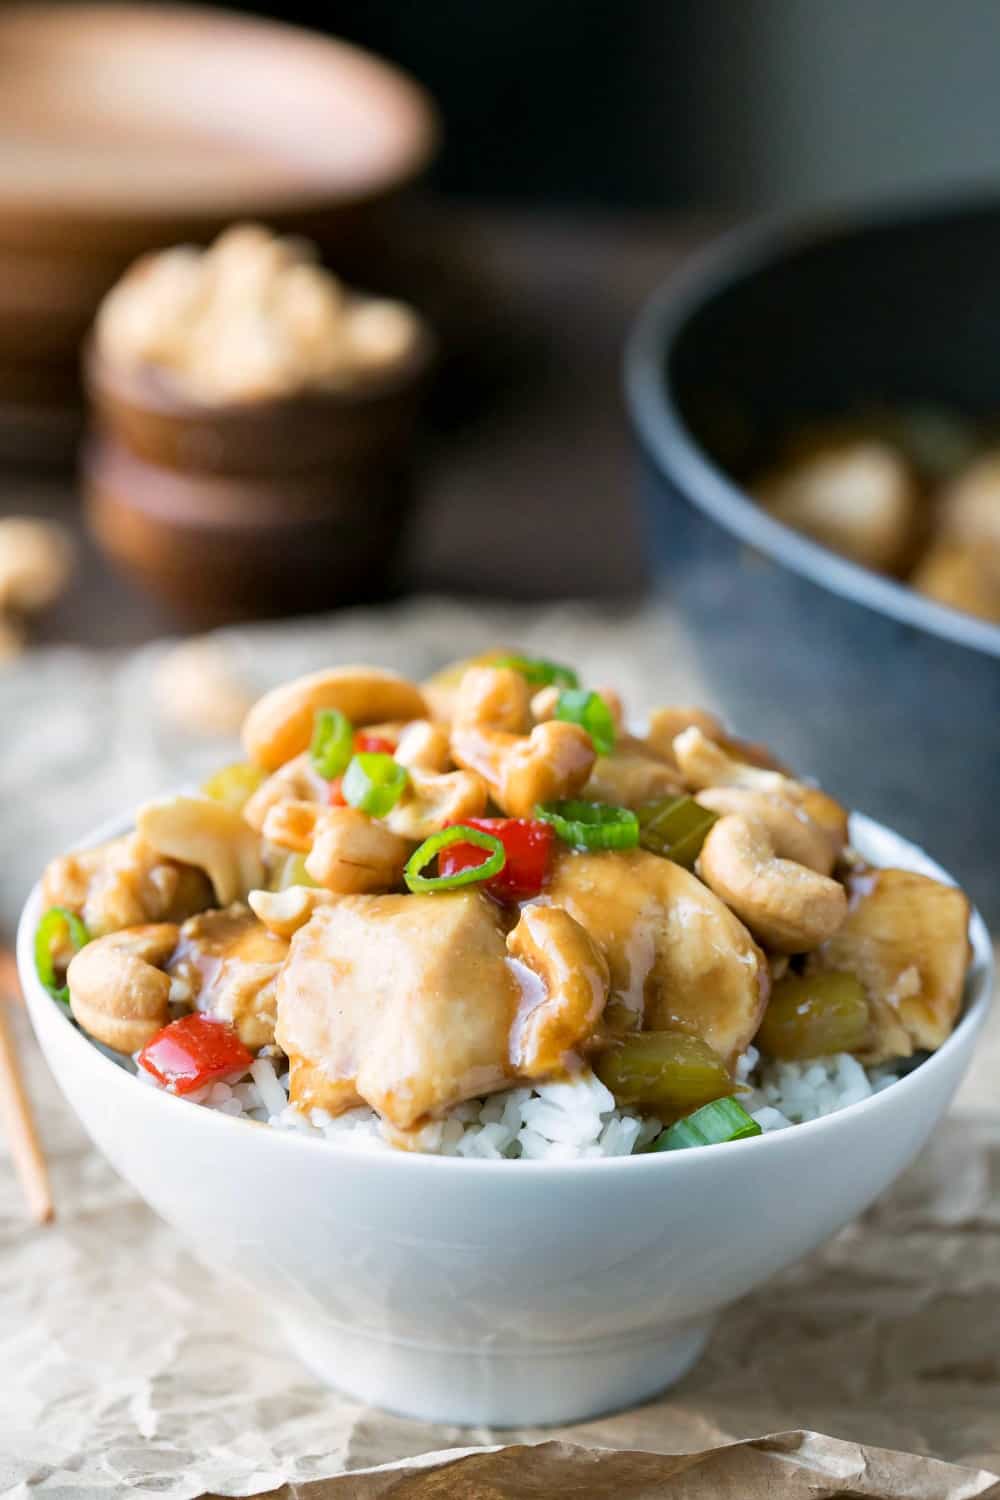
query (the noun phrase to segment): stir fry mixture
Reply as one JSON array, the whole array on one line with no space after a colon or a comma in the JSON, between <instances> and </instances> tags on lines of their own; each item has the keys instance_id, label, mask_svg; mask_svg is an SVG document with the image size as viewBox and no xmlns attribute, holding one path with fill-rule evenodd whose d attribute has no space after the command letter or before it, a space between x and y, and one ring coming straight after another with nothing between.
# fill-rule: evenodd
<instances>
[{"instance_id":1,"label":"stir fry mixture","mask_svg":"<svg viewBox=\"0 0 1000 1500\"><path fill-rule=\"evenodd\" d=\"M151 802L138 811L134 833L49 865L35 950L40 977L85 1032L107 1047L136 1057L140 1072L180 1096L244 1076L261 1058L287 1073L290 1108L331 1119L368 1105L392 1144L420 1150L428 1124L504 1090L596 1078L618 1108L656 1119L655 1149L733 1140L761 1129L741 1102L747 1050L792 1062L848 1053L868 1065L936 1049L957 1020L969 956L969 904L960 890L904 869L869 868L849 847L847 813L833 798L785 770L764 748L734 739L712 715L691 707L654 710L642 735L629 733L616 693L586 689L568 667L498 652L450 668L421 686L374 667L343 667L295 680L258 700L243 725L246 762L223 769L198 793Z\"/></svg>"},{"instance_id":2,"label":"stir fry mixture","mask_svg":"<svg viewBox=\"0 0 1000 1500\"><path fill-rule=\"evenodd\" d=\"M761 504L779 519L865 566L907 579L917 590L950 607L1000 624L1000 455L995 432L978 431L971 423L943 410L904 410L804 427L787 437L774 465L758 476L752 487Z\"/></svg>"}]
</instances>

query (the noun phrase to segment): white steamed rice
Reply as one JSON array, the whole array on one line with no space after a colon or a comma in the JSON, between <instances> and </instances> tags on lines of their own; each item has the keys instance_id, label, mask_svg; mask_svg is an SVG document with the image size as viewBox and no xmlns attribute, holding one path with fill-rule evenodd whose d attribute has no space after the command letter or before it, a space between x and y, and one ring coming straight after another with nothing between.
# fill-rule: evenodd
<instances>
[{"instance_id":1,"label":"white steamed rice","mask_svg":"<svg viewBox=\"0 0 1000 1500\"><path fill-rule=\"evenodd\" d=\"M630 1155L648 1145L663 1128L660 1119L616 1106L612 1094L590 1071L571 1081L512 1089L456 1106L445 1119L423 1128L416 1144L427 1153L468 1158L566 1160ZM897 1075L887 1068L867 1069L848 1053L804 1062L763 1062L753 1046L741 1057L736 1074L749 1091L739 1099L765 1133L816 1119L863 1100L892 1083ZM288 1074L275 1068L275 1059L260 1055L247 1073L228 1082L217 1082L186 1096L187 1101L225 1114L354 1149L381 1150L394 1149L376 1112L362 1106L335 1117L323 1109L301 1110L288 1102ZM160 1085L140 1067L138 1077L155 1088Z\"/></svg>"}]
</instances>

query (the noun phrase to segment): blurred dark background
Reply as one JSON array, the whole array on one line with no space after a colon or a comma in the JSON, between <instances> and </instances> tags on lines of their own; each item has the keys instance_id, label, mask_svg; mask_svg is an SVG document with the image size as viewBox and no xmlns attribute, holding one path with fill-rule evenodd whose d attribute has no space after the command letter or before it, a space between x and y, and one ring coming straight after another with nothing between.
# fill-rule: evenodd
<instances>
[{"instance_id":1,"label":"blurred dark background","mask_svg":"<svg viewBox=\"0 0 1000 1500\"><path fill-rule=\"evenodd\" d=\"M230 8L312 25L367 46L409 69L438 98L447 136L433 180L447 194L558 206L609 205L644 210L723 204L743 210L951 181L1000 178L1000 99L995 66L1000 47L1000 5L988 0L737 0L509 0L502 4L469 0L338 0L312 4L230 5Z\"/></svg>"},{"instance_id":2,"label":"blurred dark background","mask_svg":"<svg viewBox=\"0 0 1000 1500\"><path fill-rule=\"evenodd\" d=\"M994 72L1000 49L1000 5L994 0L837 0L505 0L330 0L227 4L228 11L305 25L348 40L400 66L426 88L443 122L443 143L424 180L407 184L375 244L350 261L348 240L320 248L347 282L412 301L435 330L442 356L401 524L386 555L377 597L424 591L530 600L573 597L629 604L653 583L637 497L635 455L622 400L621 359L628 330L646 297L712 236L759 211L977 183L994 186L1000 178L1000 96ZM125 644L198 623L163 610L148 588L113 572L88 535L72 465L83 423L76 344L60 350L59 387L48 355L30 364L22 303L27 294L56 307L92 248L67 234L39 258L26 242L13 244L2 279L14 353L0 361L0 437L31 460L24 474L11 472L0 442L0 513L56 518L71 531L80 561L71 587L33 629L32 640ZM244 104L252 129L266 137L279 104L263 90ZM351 600L331 588L320 605L332 609ZM157 88L139 97L156 114ZM198 580L200 598L225 602ZM12 265L28 290L11 290Z\"/></svg>"}]
</instances>

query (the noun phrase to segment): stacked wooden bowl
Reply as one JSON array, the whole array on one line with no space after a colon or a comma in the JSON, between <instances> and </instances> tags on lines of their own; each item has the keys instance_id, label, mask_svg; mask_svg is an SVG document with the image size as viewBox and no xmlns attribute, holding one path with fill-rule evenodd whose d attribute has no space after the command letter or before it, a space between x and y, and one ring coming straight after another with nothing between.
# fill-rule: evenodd
<instances>
[{"instance_id":1,"label":"stacked wooden bowl","mask_svg":"<svg viewBox=\"0 0 1000 1500\"><path fill-rule=\"evenodd\" d=\"M409 504L418 418L435 345L425 328L404 361L355 389L314 390L267 400L206 406L170 390L151 372L126 372L113 366L92 348L86 360L86 381L95 420L83 459L83 486L88 522L97 542L116 567L190 623L202 625L318 610L380 596L390 585Z\"/></svg>"},{"instance_id":2,"label":"stacked wooden bowl","mask_svg":"<svg viewBox=\"0 0 1000 1500\"><path fill-rule=\"evenodd\" d=\"M437 136L434 113L422 90L397 71L352 46L277 24L186 5L9 4L0 9L0 458L64 462L72 451L80 426L79 348L101 297L140 252L188 240L205 242L233 219L262 219L275 228L309 233L341 271L376 270L386 207L428 162Z\"/></svg>"}]
</instances>

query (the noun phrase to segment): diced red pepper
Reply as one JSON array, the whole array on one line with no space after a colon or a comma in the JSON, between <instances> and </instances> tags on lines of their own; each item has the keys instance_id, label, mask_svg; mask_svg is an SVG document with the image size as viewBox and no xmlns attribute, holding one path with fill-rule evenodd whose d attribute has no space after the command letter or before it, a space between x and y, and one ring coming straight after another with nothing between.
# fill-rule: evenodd
<instances>
[{"instance_id":1,"label":"diced red pepper","mask_svg":"<svg viewBox=\"0 0 1000 1500\"><path fill-rule=\"evenodd\" d=\"M327 803L331 806L347 806L346 799L343 794L342 785L343 777L336 777L328 782Z\"/></svg>"},{"instance_id":2,"label":"diced red pepper","mask_svg":"<svg viewBox=\"0 0 1000 1500\"><path fill-rule=\"evenodd\" d=\"M140 1053L138 1063L173 1094L186 1095L213 1081L248 1069L253 1061L252 1055L229 1025L194 1012L169 1024L153 1036Z\"/></svg>"},{"instance_id":3,"label":"diced red pepper","mask_svg":"<svg viewBox=\"0 0 1000 1500\"><path fill-rule=\"evenodd\" d=\"M465 825L495 836L504 844L506 863L502 872L482 883L482 889L501 901L520 901L536 896L543 889L550 867L555 831L549 823L539 820L504 818L469 818L461 820ZM450 875L483 863L487 857L483 850L471 844L457 843L441 851L438 863L439 874Z\"/></svg>"},{"instance_id":4,"label":"diced red pepper","mask_svg":"<svg viewBox=\"0 0 1000 1500\"><path fill-rule=\"evenodd\" d=\"M353 746L356 753L381 753L393 755L397 747L395 742L384 736L368 733L364 731L357 731L354 736Z\"/></svg>"}]
</instances>

